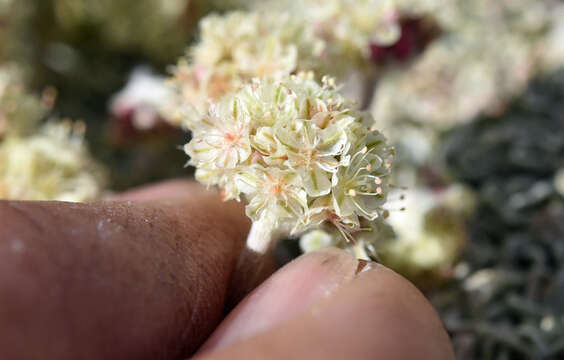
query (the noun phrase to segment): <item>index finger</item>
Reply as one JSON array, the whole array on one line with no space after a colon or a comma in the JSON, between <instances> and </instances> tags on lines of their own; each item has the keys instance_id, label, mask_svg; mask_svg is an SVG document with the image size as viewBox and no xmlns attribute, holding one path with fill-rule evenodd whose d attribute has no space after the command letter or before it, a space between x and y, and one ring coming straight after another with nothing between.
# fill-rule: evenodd
<instances>
[{"instance_id":1,"label":"index finger","mask_svg":"<svg viewBox=\"0 0 564 360\"><path fill-rule=\"evenodd\" d=\"M238 203L222 203L217 195L199 186L187 185L185 192L175 189L176 199L141 201L118 200L87 204L77 204L50 202L0 202L0 358L115 359L157 359L190 355L222 318L230 280L250 225Z\"/></svg>"}]
</instances>

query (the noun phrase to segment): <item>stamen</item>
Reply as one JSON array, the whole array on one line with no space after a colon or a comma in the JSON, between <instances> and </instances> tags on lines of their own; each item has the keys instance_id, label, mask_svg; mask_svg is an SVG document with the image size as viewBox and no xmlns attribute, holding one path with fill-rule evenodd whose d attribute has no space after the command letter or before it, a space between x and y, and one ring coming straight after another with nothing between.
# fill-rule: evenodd
<instances>
[{"instance_id":1,"label":"stamen","mask_svg":"<svg viewBox=\"0 0 564 360\"><path fill-rule=\"evenodd\" d=\"M366 192L357 192L357 195L368 196L374 196L378 195L376 193Z\"/></svg>"},{"instance_id":2,"label":"stamen","mask_svg":"<svg viewBox=\"0 0 564 360\"><path fill-rule=\"evenodd\" d=\"M335 223L334 224L334 225L343 237L344 238L346 242L353 243L355 243L354 239L350 233L344 229L339 225Z\"/></svg>"},{"instance_id":3,"label":"stamen","mask_svg":"<svg viewBox=\"0 0 564 360\"><path fill-rule=\"evenodd\" d=\"M354 204L365 217L369 220L375 220L378 216L378 214L376 213L370 213L368 212L360 206L360 204L354 199L352 200Z\"/></svg>"},{"instance_id":4,"label":"stamen","mask_svg":"<svg viewBox=\"0 0 564 360\"><path fill-rule=\"evenodd\" d=\"M367 147L364 147L361 151L364 155L360 161L365 161L366 157L372 152L378 149L378 147L374 146L376 147L372 147L369 151Z\"/></svg>"}]
</instances>

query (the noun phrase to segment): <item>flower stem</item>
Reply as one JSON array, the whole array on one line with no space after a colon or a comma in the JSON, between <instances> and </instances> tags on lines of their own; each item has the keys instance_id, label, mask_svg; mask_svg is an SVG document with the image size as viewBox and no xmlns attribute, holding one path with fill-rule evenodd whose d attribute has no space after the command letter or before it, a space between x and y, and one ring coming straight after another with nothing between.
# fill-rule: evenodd
<instances>
[{"instance_id":1,"label":"flower stem","mask_svg":"<svg viewBox=\"0 0 564 360\"><path fill-rule=\"evenodd\" d=\"M256 252L261 254L265 254L277 236L279 235L277 231L275 231L275 221L269 216L262 216L258 221L254 221L252 225L251 229L247 238L247 247L252 250Z\"/></svg>"}]
</instances>

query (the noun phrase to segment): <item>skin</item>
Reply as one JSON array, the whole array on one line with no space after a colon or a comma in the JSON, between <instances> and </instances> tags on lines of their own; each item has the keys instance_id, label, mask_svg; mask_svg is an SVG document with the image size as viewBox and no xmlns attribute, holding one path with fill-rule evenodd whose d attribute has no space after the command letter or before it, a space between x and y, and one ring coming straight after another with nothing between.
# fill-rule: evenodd
<instances>
[{"instance_id":1,"label":"skin","mask_svg":"<svg viewBox=\"0 0 564 360\"><path fill-rule=\"evenodd\" d=\"M303 256L263 280L274 271L273 263L245 250L244 241L250 225L239 203L223 203L216 194L193 183L174 181L125 193L106 201L88 204L20 202L0 202L0 359L179 359L192 357L205 360L266 358L341 359L454 359L449 340L434 310L414 286L393 272L375 264L360 262L340 250L330 249ZM238 303L259 282L263 283Z\"/></svg>"}]
</instances>

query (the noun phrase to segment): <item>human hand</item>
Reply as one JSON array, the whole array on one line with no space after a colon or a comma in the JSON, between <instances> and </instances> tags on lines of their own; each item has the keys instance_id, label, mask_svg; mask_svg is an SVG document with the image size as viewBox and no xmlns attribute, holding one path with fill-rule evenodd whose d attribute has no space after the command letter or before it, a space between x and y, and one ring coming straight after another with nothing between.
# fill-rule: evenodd
<instances>
[{"instance_id":1,"label":"human hand","mask_svg":"<svg viewBox=\"0 0 564 360\"><path fill-rule=\"evenodd\" d=\"M260 274L247 277L236 273L249 224L242 207L234 203L221 203L219 198L196 184L175 181L119 195L111 201L86 204L15 202L0 202L0 359L180 359L191 356L200 348L195 357L201 360L238 359L412 359L454 359L448 338L435 312L420 293L404 279L379 265L360 262L342 251L330 249L303 256L274 274L244 300L223 320L225 310L238 289L246 289ZM264 273L274 270L264 265Z\"/></svg>"}]
</instances>

